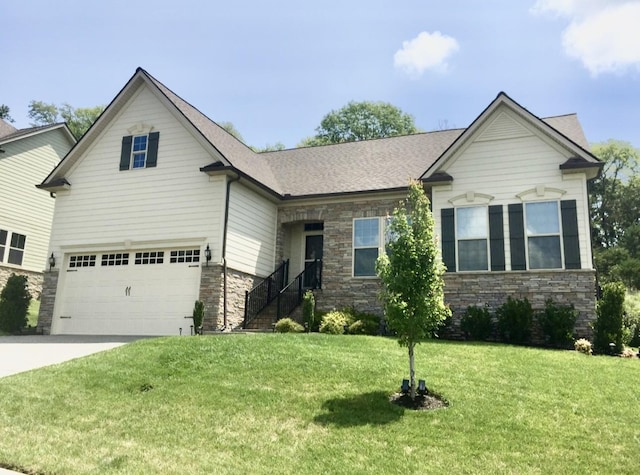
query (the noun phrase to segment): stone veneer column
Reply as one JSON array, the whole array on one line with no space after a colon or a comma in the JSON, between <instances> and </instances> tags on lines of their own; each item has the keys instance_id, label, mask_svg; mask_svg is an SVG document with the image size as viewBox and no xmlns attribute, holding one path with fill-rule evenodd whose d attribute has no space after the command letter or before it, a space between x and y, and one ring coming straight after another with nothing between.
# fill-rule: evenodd
<instances>
[{"instance_id":1,"label":"stone veneer column","mask_svg":"<svg viewBox=\"0 0 640 475\"><path fill-rule=\"evenodd\" d=\"M52 320L59 275L59 270L53 270L51 271L45 271L43 275L43 280L41 297L41 301L38 318L37 332L47 335L51 333Z\"/></svg>"}]
</instances>

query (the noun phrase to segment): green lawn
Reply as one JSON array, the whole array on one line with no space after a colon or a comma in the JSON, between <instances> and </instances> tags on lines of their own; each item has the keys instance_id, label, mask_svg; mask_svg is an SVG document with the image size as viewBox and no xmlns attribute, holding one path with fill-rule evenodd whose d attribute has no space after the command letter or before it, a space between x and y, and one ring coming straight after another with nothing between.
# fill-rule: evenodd
<instances>
[{"instance_id":1,"label":"green lawn","mask_svg":"<svg viewBox=\"0 0 640 475\"><path fill-rule=\"evenodd\" d=\"M148 339L65 364L0 379L0 464L43 474L178 473L306 474L523 473L637 473L640 444L639 411L640 359L589 357L578 353L496 345L433 341L417 347L417 376L426 379L430 388L448 399L451 407L434 411L408 411L387 402L407 373L406 350L390 339L350 336L262 334Z\"/></svg>"}]
</instances>

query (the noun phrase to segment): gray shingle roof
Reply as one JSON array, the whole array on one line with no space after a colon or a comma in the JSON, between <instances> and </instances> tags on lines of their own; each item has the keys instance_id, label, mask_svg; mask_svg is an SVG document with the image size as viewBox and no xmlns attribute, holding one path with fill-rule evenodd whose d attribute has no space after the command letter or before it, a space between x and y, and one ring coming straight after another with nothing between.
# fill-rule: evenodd
<instances>
[{"instance_id":1,"label":"gray shingle roof","mask_svg":"<svg viewBox=\"0 0 640 475\"><path fill-rule=\"evenodd\" d=\"M15 133L18 129L17 129L2 119L0 119L0 138L2 138L8 135Z\"/></svg>"},{"instance_id":2,"label":"gray shingle roof","mask_svg":"<svg viewBox=\"0 0 640 475\"><path fill-rule=\"evenodd\" d=\"M6 135L1 135L1 123L0 126L0 142L4 143L15 140L21 137L49 129L58 128L65 123L58 123L54 124L50 124L41 126L32 127L23 129L16 129L10 126L14 131Z\"/></svg>"}]
</instances>

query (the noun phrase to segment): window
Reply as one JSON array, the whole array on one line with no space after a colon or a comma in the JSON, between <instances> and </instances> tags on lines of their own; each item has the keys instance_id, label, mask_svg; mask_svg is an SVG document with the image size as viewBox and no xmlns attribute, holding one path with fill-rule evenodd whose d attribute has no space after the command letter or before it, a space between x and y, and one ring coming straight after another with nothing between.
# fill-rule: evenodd
<instances>
[{"instance_id":1,"label":"window","mask_svg":"<svg viewBox=\"0 0 640 475\"><path fill-rule=\"evenodd\" d=\"M375 268L375 264L380 252L381 238L381 219L377 218L360 218L354 220L353 239L353 274L356 277L371 276L376 276Z\"/></svg>"},{"instance_id":2,"label":"window","mask_svg":"<svg viewBox=\"0 0 640 475\"><path fill-rule=\"evenodd\" d=\"M18 265L22 265L26 240L26 236L21 234L16 233L12 233L8 257L8 263Z\"/></svg>"},{"instance_id":3,"label":"window","mask_svg":"<svg viewBox=\"0 0 640 475\"><path fill-rule=\"evenodd\" d=\"M143 168L145 167L147 152L147 135L133 137L132 156L132 168Z\"/></svg>"},{"instance_id":4,"label":"window","mask_svg":"<svg viewBox=\"0 0 640 475\"><path fill-rule=\"evenodd\" d=\"M164 260L164 251L150 251L148 252L139 252L135 254L135 265L158 264L162 264Z\"/></svg>"},{"instance_id":5,"label":"window","mask_svg":"<svg viewBox=\"0 0 640 475\"><path fill-rule=\"evenodd\" d=\"M8 232L5 230L0 229L0 262L4 262L4 256L6 247Z\"/></svg>"},{"instance_id":6,"label":"window","mask_svg":"<svg viewBox=\"0 0 640 475\"><path fill-rule=\"evenodd\" d=\"M190 249L186 250L176 250L170 252L170 263L195 263L199 262L200 250L198 249Z\"/></svg>"},{"instance_id":7,"label":"window","mask_svg":"<svg viewBox=\"0 0 640 475\"><path fill-rule=\"evenodd\" d=\"M525 204L525 217L529 269L545 269L562 268L561 239L561 234L558 203L557 201L550 201L546 202L534 202Z\"/></svg>"},{"instance_id":8,"label":"window","mask_svg":"<svg viewBox=\"0 0 640 475\"><path fill-rule=\"evenodd\" d=\"M96 261L96 255L75 255L70 257L69 264L69 268L91 267L95 267Z\"/></svg>"},{"instance_id":9,"label":"window","mask_svg":"<svg viewBox=\"0 0 640 475\"><path fill-rule=\"evenodd\" d=\"M120 163L120 170L125 170L157 167L157 159L159 139L159 132L151 132L146 134L123 136L122 143Z\"/></svg>"},{"instance_id":10,"label":"window","mask_svg":"<svg viewBox=\"0 0 640 475\"><path fill-rule=\"evenodd\" d=\"M129 253L115 253L111 254L102 254L101 265L104 266L115 266L128 265L129 257Z\"/></svg>"},{"instance_id":11,"label":"window","mask_svg":"<svg viewBox=\"0 0 640 475\"><path fill-rule=\"evenodd\" d=\"M483 206L475 207L464 207L456 209L456 230L458 257L458 271L465 271L488 270L488 227L487 208Z\"/></svg>"}]
</instances>

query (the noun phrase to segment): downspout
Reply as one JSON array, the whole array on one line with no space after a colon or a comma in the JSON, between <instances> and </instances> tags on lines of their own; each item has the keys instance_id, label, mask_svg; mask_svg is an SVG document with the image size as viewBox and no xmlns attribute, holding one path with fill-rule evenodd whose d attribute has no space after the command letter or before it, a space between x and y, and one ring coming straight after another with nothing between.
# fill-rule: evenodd
<instances>
[{"instance_id":1,"label":"downspout","mask_svg":"<svg viewBox=\"0 0 640 475\"><path fill-rule=\"evenodd\" d=\"M227 320L227 268L226 251L227 235L229 211L230 191L230 187L233 182L241 180L239 176L237 176L227 181L225 203L224 225L223 230L222 256L223 266L223 330L227 330L228 321Z\"/></svg>"}]
</instances>

